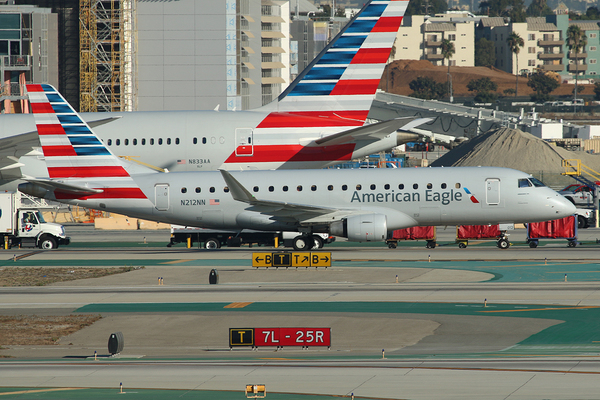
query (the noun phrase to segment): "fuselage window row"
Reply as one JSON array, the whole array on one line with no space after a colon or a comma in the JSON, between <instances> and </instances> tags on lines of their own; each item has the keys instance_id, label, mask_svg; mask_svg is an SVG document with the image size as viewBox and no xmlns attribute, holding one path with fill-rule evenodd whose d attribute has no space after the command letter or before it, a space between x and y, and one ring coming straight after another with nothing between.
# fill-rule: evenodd
<instances>
[{"instance_id":1,"label":"fuselage window row","mask_svg":"<svg viewBox=\"0 0 600 400\"><path fill-rule=\"evenodd\" d=\"M347 191L349 186L344 184L340 186L342 191ZM327 188L328 191L334 191L334 185L328 185ZM275 192L275 186L269 186L268 189L269 192ZM312 185L310 190L314 192L317 191L317 185ZM259 192L260 190L259 186L254 186L252 190L255 192ZM297 191L300 192L304 189L302 185L297 185ZM283 186L282 189L283 192L287 192L289 190L289 186ZM215 193L216 190L215 187L210 187L209 190L210 193ZM389 184L385 184L384 187L385 190L390 190L391 186ZM447 188L447 183L443 183L439 186L443 189ZM226 185L223 189L223 193L228 193L229 189ZM201 193L202 191L200 187L196 187L195 190L196 193ZM362 185L357 183L356 188L357 191L361 190ZM371 190L376 190L376 185L373 184L369 186ZM428 189L432 189L434 184L428 183L427 186ZM404 189L404 185L399 183L398 187L400 190ZM181 193L187 193L187 188L181 188ZM462 186L459 182L454 185L458 189ZM418 189L418 184L413 184L413 189Z\"/></svg>"},{"instance_id":2,"label":"fuselage window row","mask_svg":"<svg viewBox=\"0 0 600 400\"><path fill-rule=\"evenodd\" d=\"M116 146L121 146L121 139L115 139L114 144ZM170 138L166 138L166 145L171 145L174 141ZM129 146L129 139L123 139L123 146ZM108 138L107 143L108 147L113 145L113 140ZM138 144L138 140L133 138L131 144L135 146ZM140 145L146 145L146 139L144 138L140 140ZM179 145L180 143L180 139L175 137L174 144ZM163 139L159 137L158 141L158 145L163 145ZM149 141L149 145L154 145L154 140L152 137Z\"/></svg>"}]
</instances>

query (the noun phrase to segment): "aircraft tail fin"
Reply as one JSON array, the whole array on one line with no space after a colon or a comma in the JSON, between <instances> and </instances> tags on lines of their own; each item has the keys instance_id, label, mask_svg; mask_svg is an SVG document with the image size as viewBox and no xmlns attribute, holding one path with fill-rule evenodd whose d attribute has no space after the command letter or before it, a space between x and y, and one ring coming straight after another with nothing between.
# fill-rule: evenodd
<instances>
[{"instance_id":1,"label":"aircraft tail fin","mask_svg":"<svg viewBox=\"0 0 600 400\"><path fill-rule=\"evenodd\" d=\"M146 197L132 179L125 163L112 153L96 135L88 125L53 86L45 84L30 84L26 86L50 180L58 180L75 185L84 185L92 190L88 193L81 191L73 191L54 185L55 198L78 198L82 196L91 197L121 199L144 198ZM103 189L97 191L93 187Z\"/></svg>"},{"instance_id":2,"label":"aircraft tail fin","mask_svg":"<svg viewBox=\"0 0 600 400\"><path fill-rule=\"evenodd\" d=\"M371 0L362 9L279 97L276 111L272 112L259 126L264 128L285 127L302 127L311 126L310 119L314 120L314 126L362 126L365 122L373 101L408 3L408 0Z\"/></svg>"}]
</instances>

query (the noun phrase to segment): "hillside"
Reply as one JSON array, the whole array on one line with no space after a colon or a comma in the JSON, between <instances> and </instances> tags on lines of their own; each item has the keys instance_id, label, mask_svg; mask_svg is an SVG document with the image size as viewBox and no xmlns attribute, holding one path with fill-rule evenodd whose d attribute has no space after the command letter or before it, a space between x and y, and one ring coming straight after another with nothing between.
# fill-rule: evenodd
<instances>
[{"instance_id":1,"label":"hillside","mask_svg":"<svg viewBox=\"0 0 600 400\"><path fill-rule=\"evenodd\" d=\"M448 66L435 66L426 60L400 60L392 63L387 66L380 84L380 89L396 94L409 95L413 92L409 89L409 83L419 77L430 77L438 82L445 83L447 79ZM502 94L505 89L515 88L516 79L514 75L504 72L492 67L450 67L450 74L452 75L454 96L474 96L473 92L468 92L467 85L470 80L488 77L498 85L497 93ZM553 96L571 95L575 85L563 84L550 94ZM519 96L530 95L534 93L527 85L528 78L519 76ZM584 86L583 94L593 94L593 85L579 85L579 91Z\"/></svg>"}]
</instances>

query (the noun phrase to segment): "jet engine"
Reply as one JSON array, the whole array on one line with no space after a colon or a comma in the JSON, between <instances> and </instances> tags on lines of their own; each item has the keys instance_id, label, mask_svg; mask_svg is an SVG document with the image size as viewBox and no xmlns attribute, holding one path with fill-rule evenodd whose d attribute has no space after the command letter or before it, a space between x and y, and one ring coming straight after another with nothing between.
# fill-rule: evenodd
<instances>
[{"instance_id":1,"label":"jet engine","mask_svg":"<svg viewBox=\"0 0 600 400\"><path fill-rule=\"evenodd\" d=\"M349 241L363 242L376 241L385 241L387 234L387 225L386 216L381 214L362 214L360 215L351 216L341 221L337 221L331 224L330 229L330 234L336 236L348 238Z\"/></svg>"}]
</instances>

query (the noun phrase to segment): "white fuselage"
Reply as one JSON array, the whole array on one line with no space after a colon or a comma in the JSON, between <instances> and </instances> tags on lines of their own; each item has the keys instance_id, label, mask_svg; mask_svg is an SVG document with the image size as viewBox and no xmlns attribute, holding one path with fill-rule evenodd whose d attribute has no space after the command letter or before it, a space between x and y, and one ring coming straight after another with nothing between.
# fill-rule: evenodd
<instances>
[{"instance_id":1,"label":"white fuselage","mask_svg":"<svg viewBox=\"0 0 600 400\"><path fill-rule=\"evenodd\" d=\"M463 167L457 168L383 169L334 170L248 171L231 173L257 200L328 208L332 210L332 222L336 220L334 211L359 214L365 213L386 215L388 231L412 226L535 222L561 218L574 213L574 206L563 197L547 187L519 187L518 180L528 178L527 174L512 169L485 167ZM297 230L302 224L287 214L233 200L219 171L202 173L158 173L132 176L148 199L85 199L60 200L73 204L152 220L189 226L224 229ZM315 225L315 231L327 230L327 224L320 223Z\"/></svg>"}]
</instances>

